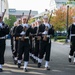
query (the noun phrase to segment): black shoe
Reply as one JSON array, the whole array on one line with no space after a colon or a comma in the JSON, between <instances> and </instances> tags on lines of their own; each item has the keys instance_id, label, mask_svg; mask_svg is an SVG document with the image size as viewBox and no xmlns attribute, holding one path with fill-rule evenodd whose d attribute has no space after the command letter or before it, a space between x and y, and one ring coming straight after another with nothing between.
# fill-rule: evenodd
<instances>
[{"instance_id":1,"label":"black shoe","mask_svg":"<svg viewBox=\"0 0 75 75\"><path fill-rule=\"evenodd\" d=\"M0 68L0 72L3 72L2 68Z\"/></svg>"},{"instance_id":2,"label":"black shoe","mask_svg":"<svg viewBox=\"0 0 75 75\"><path fill-rule=\"evenodd\" d=\"M14 64L16 65L17 64L17 60L14 60Z\"/></svg>"},{"instance_id":3,"label":"black shoe","mask_svg":"<svg viewBox=\"0 0 75 75\"><path fill-rule=\"evenodd\" d=\"M23 69L25 70L23 71L28 72L28 69L26 68Z\"/></svg>"},{"instance_id":4,"label":"black shoe","mask_svg":"<svg viewBox=\"0 0 75 75\"><path fill-rule=\"evenodd\" d=\"M41 66L41 63L38 63L38 68L42 67Z\"/></svg>"},{"instance_id":5,"label":"black shoe","mask_svg":"<svg viewBox=\"0 0 75 75\"><path fill-rule=\"evenodd\" d=\"M70 58L68 58L68 60L71 64L72 59Z\"/></svg>"},{"instance_id":6,"label":"black shoe","mask_svg":"<svg viewBox=\"0 0 75 75\"><path fill-rule=\"evenodd\" d=\"M18 68L22 67L21 66L21 63L18 63Z\"/></svg>"},{"instance_id":7,"label":"black shoe","mask_svg":"<svg viewBox=\"0 0 75 75\"><path fill-rule=\"evenodd\" d=\"M44 69L49 70L50 70L50 67L47 67Z\"/></svg>"}]
</instances>

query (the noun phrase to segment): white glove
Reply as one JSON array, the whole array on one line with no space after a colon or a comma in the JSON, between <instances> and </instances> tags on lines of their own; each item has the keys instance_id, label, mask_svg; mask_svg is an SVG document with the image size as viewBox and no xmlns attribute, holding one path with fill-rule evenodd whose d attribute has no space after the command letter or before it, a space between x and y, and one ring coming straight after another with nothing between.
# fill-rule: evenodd
<instances>
[{"instance_id":1,"label":"white glove","mask_svg":"<svg viewBox=\"0 0 75 75\"><path fill-rule=\"evenodd\" d=\"M0 25L1 29L3 27L1 22Z\"/></svg>"},{"instance_id":2,"label":"white glove","mask_svg":"<svg viewBox=\"0 0 75 75\"><path fill-rule=\"evenodd\" d=\"M41 34L47 34L47 31L45 31Z\"/></svg>"},{"instance_id":3,"label":"white glove","mask_svg":"<svg viewBox=\"0 0 75 75\"><path fill-rule=\"evenodd\" d=\"M70 42L69 38L68 41L69 42Z\"/></svg>"},{"instance_id":4,"label":"white glove","mask_svg":"<svg viewBox=\"0 0 75 75\"><path fill-rule=\"evenodd\" d=\"M23 31L19 34L21 35L25 35L25 32Z\"/></svg>"}]
</instances>

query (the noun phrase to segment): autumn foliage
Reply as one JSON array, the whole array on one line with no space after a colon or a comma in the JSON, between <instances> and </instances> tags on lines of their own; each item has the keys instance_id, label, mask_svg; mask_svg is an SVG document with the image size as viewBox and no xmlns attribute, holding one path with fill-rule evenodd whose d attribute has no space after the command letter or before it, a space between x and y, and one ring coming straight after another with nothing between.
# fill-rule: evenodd
<instances>
[{"instance_id":1,"label":"autumn foliage","mask_svg":"<svg viewBox=\"0 0 75 75\"><path fill-rule=\"evenodd\" d=\"M66 29L66 25L67 21L66 23L67 19L67 7L66 6L64 7L64 6L59 9L54 11L53 15L51 19L51 24L54 26L55 30L60 30L61 31ZM71 8L72 7L69 7L69 11L68 18L69 16L68 21L69 25L71 25L72 21L72 17L75 16L75 7Z\"/></svg>"}]
</instances>

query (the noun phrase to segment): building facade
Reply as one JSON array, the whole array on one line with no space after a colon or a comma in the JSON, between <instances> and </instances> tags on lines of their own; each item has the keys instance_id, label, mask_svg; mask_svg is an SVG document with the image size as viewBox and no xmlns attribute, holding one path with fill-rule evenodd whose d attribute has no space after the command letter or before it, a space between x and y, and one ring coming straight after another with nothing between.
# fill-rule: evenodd
<instances>
[{"instance_id":1,"label":"building facade","mask_svg":"<svg viewBox=\"0 0 75 75\"><path fill-rule=\"evenodd\" d=\"M6 8L6 14L5 12L4 18L7 17L5 18L9 18L9 14L8 7L8 0L0 0L0 13L3 13Z\"/></svg>"},{"instance_id":2,"label":"building facade","mask_svg":"<svg viewBox=\"0 0 75 75\"><path fill-rule=\"evenodd\" d=\"M58 9L64 5L66 5L64 6L68 5L72 7L74 7L75 5L75 0L50 0L50 5L49 3L50 8L50 12L52 10Z\"/></svg>"},{"instance_id":3,"label":"building facade","mask_svg":"<svg viewBox=\"0 0 75 75\"><path fill-rule=\"evenodd\" d=\"M68 5L72 7L75 7L75 0L50 0L49 7L50 5L49 11L45 11L33 17L33 18L37 18L41 17L45 14L51 13L51 11L55 11L57 9L61 8L61 7L65 10L67 6ZM53 13L52 15L54 16Z\"/></svg>"},{"instance_id":4,"label":"building facade","mask_svg":"<svg viewBox=\"0 0 75 75\"><path fill-rule=\"evenodd\" d=\"M25 15L23 16L28 16L29 15L29 11L27 10L19 10L13 9L9 9L9 16L12 15L14 15L17 19L22 17L23 13ZM31 11L31 15L30 16L32 17L38 14L38 11Z\"/></svg>"}]
</instances>

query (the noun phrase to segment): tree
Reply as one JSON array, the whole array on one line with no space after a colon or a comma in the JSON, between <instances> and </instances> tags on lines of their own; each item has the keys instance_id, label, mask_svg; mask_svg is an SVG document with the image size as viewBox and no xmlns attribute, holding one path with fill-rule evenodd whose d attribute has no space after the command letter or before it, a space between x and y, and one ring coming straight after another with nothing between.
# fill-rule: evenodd
<instances>
[{"instance_id":1,"label":"tree","mask_svg":"<svg viewBox=\"0 0 75 75\"><path fill-rule=\"evenodd\" d=\"M10 29L11 28L16 20L16 17L12 15L11 16L10 14L9 19L5 18L4 21L8 26L9 24Z\"/></svg>"},{"instance_id":2,"label":"tree","mask_svg":"<svg viewBox=\"0 0 75 75\"><path fill-rule=\"evenodd\" d=\"M56 10L55 11L53 14L54 15L51 20L51 25L52 23L55 29L56 30L60 30L61 31L66 29L66 25L67 17L67 10L66 6L62 7L60 9ZM68 21L69 23L68 22L69 26L72 24L72 17L75 16L75 7L69 7L69 13L68 17L69 17Z\"/></svg>"},{"instance_id":3,"label":"tree","mask_svg":"<svg viewBox=\"0 0 75 75\"><path fill-rule=\"evenodd\" d=\"M34 18L29 18L31 19L27 22L30 24L36 21L35 20Z\"/></svg>"},{"instance_id":4,"label":"tree","mask_svg":"<svg viewBox=\"0 0 75 75\"><path fill-rule=\"evenodd\" d=\"M66 12L64 11L60 8L61 9L56 10L54 13L55 16L52 17L51 22L53 25L55 30L60 30L61 31L65 29L66 20L65 15L66 17Z\"/></svg>"}]
</instances>

